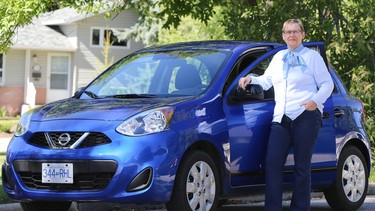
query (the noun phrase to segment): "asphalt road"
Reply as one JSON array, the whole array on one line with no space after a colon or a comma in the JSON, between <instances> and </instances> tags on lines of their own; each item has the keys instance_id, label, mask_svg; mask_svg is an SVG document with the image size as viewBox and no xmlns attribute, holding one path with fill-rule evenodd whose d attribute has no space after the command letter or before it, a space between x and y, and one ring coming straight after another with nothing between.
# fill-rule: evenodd
<instances>
[{"instance_id":1,"label":"asphalt road","mask_svg":"<svg viewBox=\"0 0 375 211\"><path fill-rule=\"evenodd\" d=\"M77 208L76 203L71 207L70 211L79 211L77 210L84 211L144 211L145 209L121 208L111 208L104 206L99 203L93 203L89 204L80 205L81 209ZM238 204L226 205L217 209L217 211L263 211L264 207L263 201L258 203L246 203ZM311 211L325 211L332 210L327 203L324 198L320 198L311 200ZM371 195L366 198L364 204L357 211L375 211L375 195ZM22 211L20 205L16 203L12 204L4 205L0 206L0 211ZM290 201L284 201L284 206L283 210L289 210ZM156 211L166 211L165 209L153 210Z\"/></svg>"},{"instance_id":2,"label":"asphalt road","mask_svg":"<svg viewBox=\"0 0 375 211\"><path fill-rule=\"evenodd\" d=\"M218 209L218 211L263 211L264 207L264 203L262 202L260 203L247 204L233 205L229 205ZM325 211L332 210L329 206L324 198L319 198L321 199L315 199L311 201L311 211ZM375 209L375 195L371 195L366 197L366 199L364 203L357 211L374 211ZM284 203L283 210L289 210L289 207L290 201L284 201L283 205Z\"/></svg>"}]
</instances>

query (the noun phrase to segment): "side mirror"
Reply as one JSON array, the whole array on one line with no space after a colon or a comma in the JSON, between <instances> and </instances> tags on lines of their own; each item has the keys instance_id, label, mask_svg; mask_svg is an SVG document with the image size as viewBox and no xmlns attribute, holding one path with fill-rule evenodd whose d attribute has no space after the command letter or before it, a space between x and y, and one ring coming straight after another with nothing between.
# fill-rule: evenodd
<instances>
[{"instance_id":1,"label":"side mirror","mask_svg":"<svg viewBox=\"0 0 375 211\"><path fill-rule=\"evenodd\" d=\"M255 84L248 84L245 88L245 90L237 86L235 90L231 92L233 93L231 95L231 100L239 102L243 101L256 100L263 100L264 98L264 92L263 88L259 85Z\"/></svg>"}]
</instances>

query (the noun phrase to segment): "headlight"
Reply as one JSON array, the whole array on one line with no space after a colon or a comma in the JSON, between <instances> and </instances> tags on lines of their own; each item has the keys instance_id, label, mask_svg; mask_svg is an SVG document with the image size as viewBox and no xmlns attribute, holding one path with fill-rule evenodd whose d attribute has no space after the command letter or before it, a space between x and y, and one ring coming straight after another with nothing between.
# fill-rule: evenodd
<instances>
[{"instance_id":1,"label":"headlight","mask_svg":"<svg viewBox=\"0 0 375 211\"><path fill-rule=\"evenodd\" d=\"M32 110L23 114L20 119L17 125L16 131L15 132L15 136L21 136L25 134L29 128L30 123L32 114Z\"/></svg>"},{"instance_id":2,"label":"headlight","mask_svg":"<svg viewBox=\"0 0 375 211\"><path fill-rule=\"evenodd\" d=\"M157 133L169 129L169 124L174 111L173 107L164 107L160 108L140 113L140 114L136 115L125 121L116 128L116 131L124 135L132 136L145 135L153 133Z\"/></svg>"}]
</instances>

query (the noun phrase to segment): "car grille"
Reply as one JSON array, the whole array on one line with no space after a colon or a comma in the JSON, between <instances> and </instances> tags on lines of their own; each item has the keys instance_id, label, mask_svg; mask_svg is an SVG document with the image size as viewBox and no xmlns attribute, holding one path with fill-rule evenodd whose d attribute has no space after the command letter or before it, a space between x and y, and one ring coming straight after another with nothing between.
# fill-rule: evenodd
<instances>
[{"instance_id":1,"label":"car grille","mask_svg":"<svg viewBox=\"0 0 375 211\"><path fill-rule=\"evenodd\" d=\"M96 146L111 143L111 140L107 136L102 133L94 132L87 133L81 132L51 132L45 133L43 132L33 133L32 137L27 141L30 143L42 147L48 148L67 149L83 148Z\"/></svg>"},{"instance_id":2,"label":"car grille","mask_svg":"<svg viewBox=\"0 0 375 211\"><path fill-rule=\"evenodd\" d=\"M73 177L73 184L62 184L46 183L42 183L42 175L41 177L42 163L44 162L38 161L34 161L16 160L14 163L15 170L19 175L24 185L30 189L42 190L65 191L99 191L105 189L110 182L117 168L117 163L114 161L64 161L64 163L68 162L73 163L74 168L73 169L74 174ZM48 163L58 163L58 161L48 161Z\"/></svg>"}]
</instances>

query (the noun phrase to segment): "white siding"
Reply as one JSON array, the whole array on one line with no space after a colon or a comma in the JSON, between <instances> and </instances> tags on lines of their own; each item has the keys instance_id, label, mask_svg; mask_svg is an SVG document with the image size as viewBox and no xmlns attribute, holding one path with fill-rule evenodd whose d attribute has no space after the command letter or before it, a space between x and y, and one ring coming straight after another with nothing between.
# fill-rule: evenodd
<instances>
[{"instance_id":1,"label":"white siding","mask_svg":"<svg viewBox=\"0 0 375 211\"><path fill-rule=\"evenodd\" d=\"M77 87L81 87L86 85L95 77L104 70L103 63L103 59L102 48L94 47L90 47L91 37L91 31L92 27L105 28L129 28L135 24L138 20L138 16L135 12L131 11L125 11L121 13L116 15L112 18L114 19L106 20L103 15L99 15L77 22L78 49L76 54L77 76ZM131 40L129 43L130 49L121 49L111 48L109 55L110 61L113 57L114 62L127 55L145 46L141 43Z\"/></svg>"},{"instance_id":2,"label":"white siding","mask_svg":"<svg viewBox=\"0 0 375 211\"><path fill-rule=\"evenodd\" d=\"M24 50L9 50L5 55L5 69L4 67L5 75L5 80L4 85L9 86L23 86L24 82L25 58L26 51Z\"/></svg>"},{"instance_id":3,"label":"white siding","mask_svg":"<svg viewBox=\"0 0 375 211\"><path fill-rule=\"evenodd\" d=\"M30 74L30 81L33 82L36 87L44 87L46 86L47 66L47 52L45 51L32 51L30 52L31 58L30 63L31 67ZM39 65L40 67L41 78L38 79L40 80L35 80L32 76L33 71L32 68L35 65ZM34 54L37 58L37 59L35 62L33 59Z\"/></svg>"},{"instance_id":4,"label":"white siding","mask_svg":"<svg viewBox=\"0 0 375 211\"><path fill-rule=\"evenodd\" d=\"M71 24L67 25L61 25L60 28L63 33L69 40L72 44L72 45L76 47L77 45L77 24Z\"/></svg>"}]
</instances>

